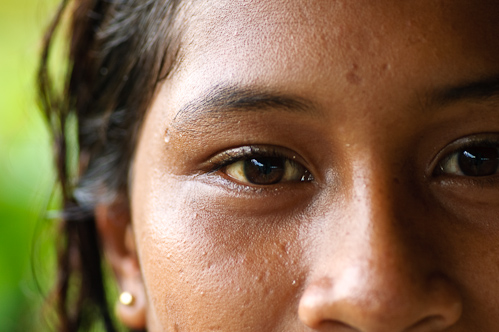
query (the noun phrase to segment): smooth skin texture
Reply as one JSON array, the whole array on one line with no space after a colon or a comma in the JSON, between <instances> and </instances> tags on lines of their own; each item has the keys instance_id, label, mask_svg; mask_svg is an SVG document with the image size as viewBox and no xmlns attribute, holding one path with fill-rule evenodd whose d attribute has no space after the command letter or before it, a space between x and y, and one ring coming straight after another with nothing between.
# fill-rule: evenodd
<instances>
[{"instance_id":1,"label":"smooth skin texture","mask_svg":"<svg viewBox=\"0 0 499 332\"><path fill-rule=\"evenodd\" d=\"M364 332L499 331L499 176L494 157L499 145L499 1L444 0L252 1L201 1L186 7L180 61L174 75L161 86L144 123L134 159L131 186L131 215L126 203L101 204L96 211L106 252L123 288L137 298L131 307L117 306L121 319L130 326L147 327L148 331L359 331ZM246 180L243 160L285 160L286 176L274 184L253 184ZM457 162L469 145L493 154L476 173Z\"/></svg>"}]
</instances>

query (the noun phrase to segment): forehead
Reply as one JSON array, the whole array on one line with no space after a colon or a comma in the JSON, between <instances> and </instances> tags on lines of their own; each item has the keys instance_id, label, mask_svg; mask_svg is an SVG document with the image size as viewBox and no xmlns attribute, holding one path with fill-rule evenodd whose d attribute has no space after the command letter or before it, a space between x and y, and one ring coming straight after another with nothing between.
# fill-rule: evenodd
<instances>
[{"instance_id":1,"label":"forehead","mask_svg":"<svg viewBox=\"0 0 499 332\"><path fill-rule=\"evenodd\" d=\"M189 9L188 20L183 42L183 61L180 72L192 87L202 89L202 85L226 82L276 86L281 89L302 89L303 93L337 90L346 82L359 85L372 83L376 80L388 79L394 84L398 84L397 80L411 75L415 85L420 77L429 82L426 73L438 71L439 75L432 78L435 84L455 79L473 78L477 75L488 75L493 65L497 67L499 47L498 1L434 0L401 1L385 0L376 1L358 0L339 1L327 0L279 0L253 1L229 0L225 1L205 1L196 3Z\"/></svg>"}]
</instances>

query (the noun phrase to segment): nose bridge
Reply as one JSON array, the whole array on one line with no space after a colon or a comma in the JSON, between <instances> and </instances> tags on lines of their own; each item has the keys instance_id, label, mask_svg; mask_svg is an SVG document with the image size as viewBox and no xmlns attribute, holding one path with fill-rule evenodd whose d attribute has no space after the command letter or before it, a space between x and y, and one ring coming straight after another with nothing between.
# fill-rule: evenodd
<instances>
[{"instance_id":1,"label":"nose bridge","mask_svg":"<svg viewBox=\"0 0 499 332\"><path fill-rule=\"evenodd\" d=\"M387 167L380 166L378 162L376 166L361 165L353 169L352 184L347 206L346 222L361 231L352 234L352 242L357 243L355 249L362 257L363 262L367 259L371 268L378 269L377 265L381 264L382 270L388 272L388 267L395 267L401 263L405 263L410 250L406 247L411 246L406 237L411 231L407 227L416 226L406 222L400 210L407 207L398 185L393 172ZM365 250L359 251L360 247Z\"/></svg>"},{"instance_id":2,"label":"nose bridge","mask_svg":"<svg viewBox=\"0 0 499 332\"><path fill-rule=\"evenodd\" d=\"M423 278L415 278L418 274L422 275L427 268L423 266L425 261L422 257L424 255L419 248L414 247L412 238L416 232L413 228L418 226L403 220L402 208L408 208L395 180L394 172L387 166L375 161L376 165L360 165L354 169L350 196L345 223L355 224L354 228L359 231L349 233L350 238L346 241L348 248L343 249L349 251L352 258L349 265L355 265L360 278L368 278L369 282L361 283L362 287L370 287L373 297L371 299L397 305L397 300L401 292L408 292L411 287L418 287ZM378 292L381 288L384 292Z\"/></svg>"},{"instance_id":3,"label":"nose bridge","mask_svg":"<svg viewBox=\"0 0 499 332\"><path fill-rule=\"evenodd\" d=\"M334 244L335 238L325 239L321 257L317 260L322 260L314 274L300 301L300 317L309 327L317 327L324 323L332 324L339 323L363 332L441 331L454 323L460 317L461 309L460 297L451 284L434 270L424 250L418 246L414 236L413 228L418 226L403 219L406 204L391 171L386 165L364 165L355 168L345 206L343 217L339 222L345 224L350 231L344 232L340 239L336 239L340 244ZM334 233L323 235L334 237ZM328 248L334 251L328 254Z\"/></svg>"}]
</instances>

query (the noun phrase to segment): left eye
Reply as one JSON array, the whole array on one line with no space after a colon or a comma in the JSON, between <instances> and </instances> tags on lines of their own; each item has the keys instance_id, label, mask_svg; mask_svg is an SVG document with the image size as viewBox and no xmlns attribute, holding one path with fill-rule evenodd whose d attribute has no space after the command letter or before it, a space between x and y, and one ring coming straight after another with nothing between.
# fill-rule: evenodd
<instances>
[{"instance_id":1,"label":"left eye","mask_svg":"<svg viewBox=\"0 0 499 332\"><path fill-rule=\"evenodd\" d=\"M230 177L244 184L269 185L285 182L308 182L313 180L313 178L309 171L299 164L289 159L281 157L250 157L245 159L237 161L224 167L223 171Z\"/></svg>"},{"instance_id":2,"label":"left eye","mask_svg":"<svg viewBox=\"0 0 499 332\"><path fill-rule=\"evenodd\" d=\"M439 163L439 168L437 171L441 174L448 174L472 177L481 177L493 175L499 172L499 146L490 146L483 144L485 145L474 145L462 148L450 154Z\"/></svg>"}]
</instances>

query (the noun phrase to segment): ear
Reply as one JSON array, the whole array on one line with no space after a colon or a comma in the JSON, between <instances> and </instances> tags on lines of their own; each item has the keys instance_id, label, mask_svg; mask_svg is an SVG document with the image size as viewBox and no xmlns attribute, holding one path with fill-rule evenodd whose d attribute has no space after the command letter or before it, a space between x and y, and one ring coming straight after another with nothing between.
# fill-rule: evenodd
<instances>
[{"instance_id":1,"label":"ear","mask_svg":"<svg viewBox=\"0 0 499 332\"><path fill-rule=\"evenodd\" d=\"M121 198L110 204L100 204L96 206L95 213L97 227L102 244L105 257L110 264L116 276L121 292L129 292L132 296L131 303L125 304L117 300L116 307L116 312L119 319L127 326L132 329L139 330L145 329L146 321L146 297L137 257L128 201L126 198Z\"/></svg>"}]
</instances>

